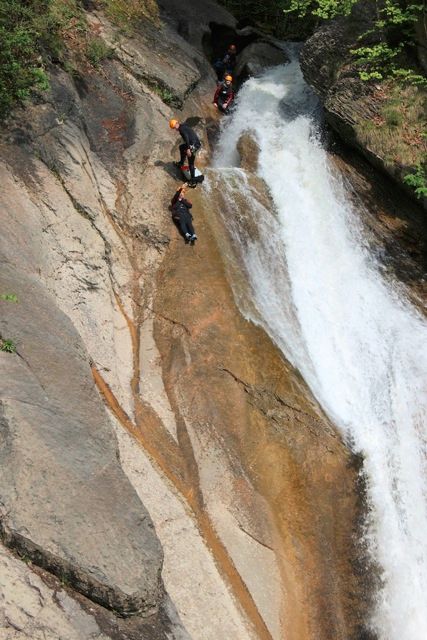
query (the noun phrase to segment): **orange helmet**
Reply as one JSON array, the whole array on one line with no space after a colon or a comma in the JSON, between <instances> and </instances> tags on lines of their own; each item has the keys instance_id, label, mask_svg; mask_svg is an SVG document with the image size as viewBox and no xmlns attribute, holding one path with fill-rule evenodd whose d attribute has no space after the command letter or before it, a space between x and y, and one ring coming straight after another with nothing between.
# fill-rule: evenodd
<instances>
[{"instance_id":1,"label":"orange helmet","mask_svg":"<svg viewBox=\"0 0 427 640\"><path fill-rule=\"evenodd\" d=\"M174 119L172 119L169 121L169 125L171 129L177 128L176 127L176 125L179 124L178 120Z\"/></svg>"},{"instance_id":2,"label":"orange helmet","mask_svg":"<svg viewBox=\"0 0 427 640\"><path fill-rule=\"evenodd\" d=\"M233 79L231 75L226 75L224 78L225 81L232 82Z\"/></svg>"}]
</instances>

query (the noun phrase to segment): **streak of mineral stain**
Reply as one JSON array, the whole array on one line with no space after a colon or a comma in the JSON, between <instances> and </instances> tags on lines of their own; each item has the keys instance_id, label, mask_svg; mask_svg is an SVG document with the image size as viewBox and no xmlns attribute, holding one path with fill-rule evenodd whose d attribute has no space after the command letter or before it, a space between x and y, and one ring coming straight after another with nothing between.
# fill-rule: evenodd
<instances>
[{"instance_id":1,"label":"streak of mineral stain","mask_svg":"<svg viewBox=\"0 0 427 640\"><path fill-rule=\"evenodd\" d=\"M200 532L208 546L211 550L215 561L222 575L226 577L236 599L245 613L249 622L253 625L260 640L273 640L246 586L236 569L226 549L216 533L208 514L202 511L203 506L200 502L200 488L188 484L171 471L166 461L159 451L144 435L144 426L140 424L134 424L121 406L111 389L95 366L92 366L92 373L96 384L107 405L125 429L137 440L166 477L183 496L194 515Z\"/></svg>"}]
</instances>

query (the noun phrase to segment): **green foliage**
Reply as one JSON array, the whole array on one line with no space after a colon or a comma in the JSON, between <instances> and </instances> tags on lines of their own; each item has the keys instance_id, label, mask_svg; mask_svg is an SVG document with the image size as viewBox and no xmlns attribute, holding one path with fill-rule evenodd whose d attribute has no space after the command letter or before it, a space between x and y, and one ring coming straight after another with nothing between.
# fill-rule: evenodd
<instances>
[{"instance_id":1,"label":"green foliage","mask_svg":"<svg viewBox=\"0 0 427 640\"><path fill-rule=\"evenodd\" d=\"M168 88L157 85L151 87L159 96L163 102L169 106L175 107L179 107L179 102L176 97Z\"/></svg>"},{"instance_id":2,"label":"green foliage","mask_svg":"<svg viewBox=\"0 0 427 640\"><path fill-rule=\"evenodd\" d=\"M389 128L398 127L403 124L403 114L396 108L388 104L382 111L384 117L385 123Z\"/></svg>"},{"instance_id":3,"label":"green foliage","mask_svg":"<svg viewBox=\"0 0 427 640\"><path fill-rule=\"evenodd\" d=\"M86 47L86 54L87 58L92 65L96 67L104 60L112 57L113 53L113 49L106 44L102 38L96 37L88 39Z\"/></svg>"},{"instance_id":4,"label":"green foliage","mask_svg":"<svg viewBox=\"0 0 427 640\"><path fill-rule=\"evenodd\" d=\"M10 353L16 353L16 346L12 340L8 339L4 339L0 337L0 351ZM18 297L14 294L0 294L0 300L10 302L18 302Z\"/></svg>"},{"instance_id":5,"label":"green foliage","mask_svg":"<svg viewBox=\"0 0 427 640\"><path fill-rule=\"evenodd\" d=\"M144 19L157 22L159 17L159 12L157 0L102 0L102 5L110 19L114 22L125 32L132 34L138 22Z\"/></svg>"},{"instance_id":6,"label":"green foliage","mask_svg":"<svg viewBox=\"0 0 427 640\"><path fill-rule=\"evenodd\" d=\"M66 71L74 74L89 64L93 67L99 66L102 61L112 55L112 50L97 36L90 33L85 17L82 0L0 0L0 121L6 117L17 104L24 104L34 90L45 91L50 87L45 69L47 62L60 63ZM126 15L130 18L135 17L136 6L145 7L147 3L155 3L155 0L132 0L128 3L123 0L105 0L104 4L113 7L129 5Z\"/></svg>"},{"instance_id":7,"label":"green foliage","mask_svg":"<svg viewBox=\"0 0 427 640\"><path fill-rule=\"evenodd\" d=\"M404 176L403 181L404 183L413 188L414 191L418 198L423 198L427 197L427 178L426 167L419 164L415 167L415 171Z\"/></svg>"},{"instance_id":8,"label":"green foliage","mask_svg":"<svg viewBox=\"0 0 427 640\"><path fill-rule=\"evenodd\" d=\"M301 18L311 14L325 20L333 18L339 15L349 15L353 6L358 0L290 0L285 4L289 5L284 9L284 13L294 12Z\"/></svg>"},{"instance_id":9,"label":"green foliage","mask_svg":"<svg viewBox=\"0 0 427 640\"><path fill-rule=\"evenodd\" d=\"M389 77L393 77L402 82L422 86L427 86L427 78L412 68L407 68L407 61L415 47L415 33L416 25L426 7L421 3L413 3L407 0L383 0L382 4L378 6L378 18L374 24L374 27L361 36L360 40L369 40L369 46L362 46L350 52L355 56L358 65L363 67L359 73L362 80L382 80Z\"/></svg>"},{"instance_id":10,"label":"green foliage","mask_svg":"<svg viewBox=\"0 0 427 640\"><path fill-rule=\"evenodd\" d=\"M367 81L373 80L378 81L388 77L393 77L403 82L427 87L427 79L423 75L407 65L407 60L414 52L416 39L415 34L416 25L425 10L425 2L414 2L410 0L378 0L374 3L378 18L374 22L373 27L361 36L362 46L351 51L360 67L359 75L362 80ZM339 16L349 16L357 0L282 0L281 4L284 14L293 13L300 18L314 16L322 20L327 20ZM364 47L363 41L367 42Z\"/></svg>"},{"instance_id":11,"label":"green foliage","mask_svg":"<svg viewBox=\"0 0 427 640\"><path fill-rule=\"evenodd\" d=\"M14 294L0 294L0 300L5 301L14 302L18 302L18 299L16 295Z\"/></svg>"},{"instance_id":12,"label":"green foliage","mask_svg":"<svg viewBox=\"0 0 427 640\"><path fill-rule=\"evenodd\" d=\"M21 102L28 98L33 87L42 90L48 89L48 80L43 68L40 52L44 43L41 27L42 16L48 11L50 0L35 0L31 2L21 2L17 0L1 0L0 9L0 118L5 117L16 103Z\"/></svg>"},{"instance_id":13,"label":"green foliage","mask_svg":"<svg viewBox=\"0 0 427 640\"><path fill-rule=\"evenodd\" d=\"M389 25L409 25L418 20L419 17L425 9L424 3L409 3L405 0L402 0L400 3L395 0L385 0L384 6L381 11L383 18L377 21L377 26L381 27Z\"/></svg>"},{"instance_id":14,"label":"green foliage","mask_svg":"<svg viewBox=\"0 0 427 640\"><path fill-rule=\"evenodd\" d=\"M7 116L15 105L27 101L33 90L46 91L49 87L45 66L47 60L63 61L68 29L72 29L74 33L86 30L86 26L80 0L0 0L0 120Z\"/></svg>"},{"instance_id":15,"label":"green foliage","mask_svg":"<svg viewBox=\"0 0 427 640\"><path fill-rule=\"evenodd\" d=\"M290 14L300 18L304 18L305 23L312 17L327 20L335 17L339 15L349 15L353 6L358 0L266 0L262 1L258 0L223 0L223 4L240 18L246 18L250 17L251 22L262 24L262 26L269 22L281 20L283 24L285 16L287 20ZM276 25L276 33L280 25Z\"/></svg>"},{"instance_id":16,"label":"green foliage","mask_svg":"<svg viewBox=\"0 0 427 640\"><path fill-rule=\"evenodd\" d=\"M427 79L425 76L415 73L413 69L395 68L391 70L393 77L403 80L406 83L422 87L427 87Z\"/></svg>"},{"instance_id":17,"label":"green foliage","mask_svg":"<svg viewBox=\"0 0 427 640\"><path fill-rule=\"evenodd\" d=\"M13 340L0 338L0 351L8 353L15 353L16 351L16 346L14 342L12 341Z\"/></svg>"}]
</instances>

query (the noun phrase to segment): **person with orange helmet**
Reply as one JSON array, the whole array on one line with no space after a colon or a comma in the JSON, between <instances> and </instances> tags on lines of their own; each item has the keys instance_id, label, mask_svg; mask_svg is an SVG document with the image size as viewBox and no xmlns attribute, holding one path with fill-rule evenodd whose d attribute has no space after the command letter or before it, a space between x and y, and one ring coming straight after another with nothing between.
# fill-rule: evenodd
<instances>
[{"instance_id":1,"label":"person with orange helmet","mask_svg":"<svg viewBox=\"0 0 427 640\"><path fill-rule=\"evenodd\" d=\"M178 131L180 134L184 142L179 146L180 154L180 160L177 166L182 167L184 164L187 157L191 179L190 184L191 186L195 185L195 159L197 151L201 148L201 141L193 129L187 124L181 123L176 119L170 119L169 124L170 128Z\"/></svg>"},{"instance_id":2,"label":"person with orange helmet","mask_svg":"<svg viewBox=\"0 0 427 640\"><path fill-rule=\"evenodd\" d=\"M225 75L223 82L219 84L217 88L214 96L213 103L221 112L227 114L232 102L234 99L234 93L232 83L233 79L231 75Z\"/></svg>"},{"instance_id":3,"label":"person with orange helmet","mask_svg":"<svg viewBox=\"0 0 427 640\"><path fill-rule=\"evenodd\" d=\"M234 69L236 65L236 60L237 52L236 45L230 44L226 52L223 57L216 61L213 66L217 74L218 82L222 82L225 74L232 75Z\"/></svg>"}]
</instances>

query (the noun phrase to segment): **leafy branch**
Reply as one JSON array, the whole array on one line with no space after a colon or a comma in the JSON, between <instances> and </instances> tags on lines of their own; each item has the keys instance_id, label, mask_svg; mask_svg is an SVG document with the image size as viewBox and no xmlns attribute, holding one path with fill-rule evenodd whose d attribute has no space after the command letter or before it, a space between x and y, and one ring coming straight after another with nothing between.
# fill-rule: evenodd
<instances>
[{"instance_id":1,"label":"leafy branch","mask_svg":"<svg viewBox=\"0 0 427 640\"><path fill-rule=\"evenodd\" d=\"M384 0L383 6L379 7L377 11L378 18L374 24L374 27L360 36L358 40L377 40L374 44L359 47L350 51L356 58L357 64L364 68L359 71L359 75L362 80L381 80L388 77L392 77L403 82L420 86L427 86L427 78L413 68L408 68L403 60L407 61L407 55L415 46L415 31L417 23L425 11L425 4L408 2L404 0Z\"/></svg>"},{"instance_id":2,"label":"leafy branch","mask_svg":"<svg viewBox=\"0 0 427 640\"><path fill-rule=\"evenodd\" d=\"M427 197L427 176L425 167L419 165L416 166L415 171L404 176L403 182L414 189L414 191L418 198L422 198Z\"/></svg>"}]
</instances>

